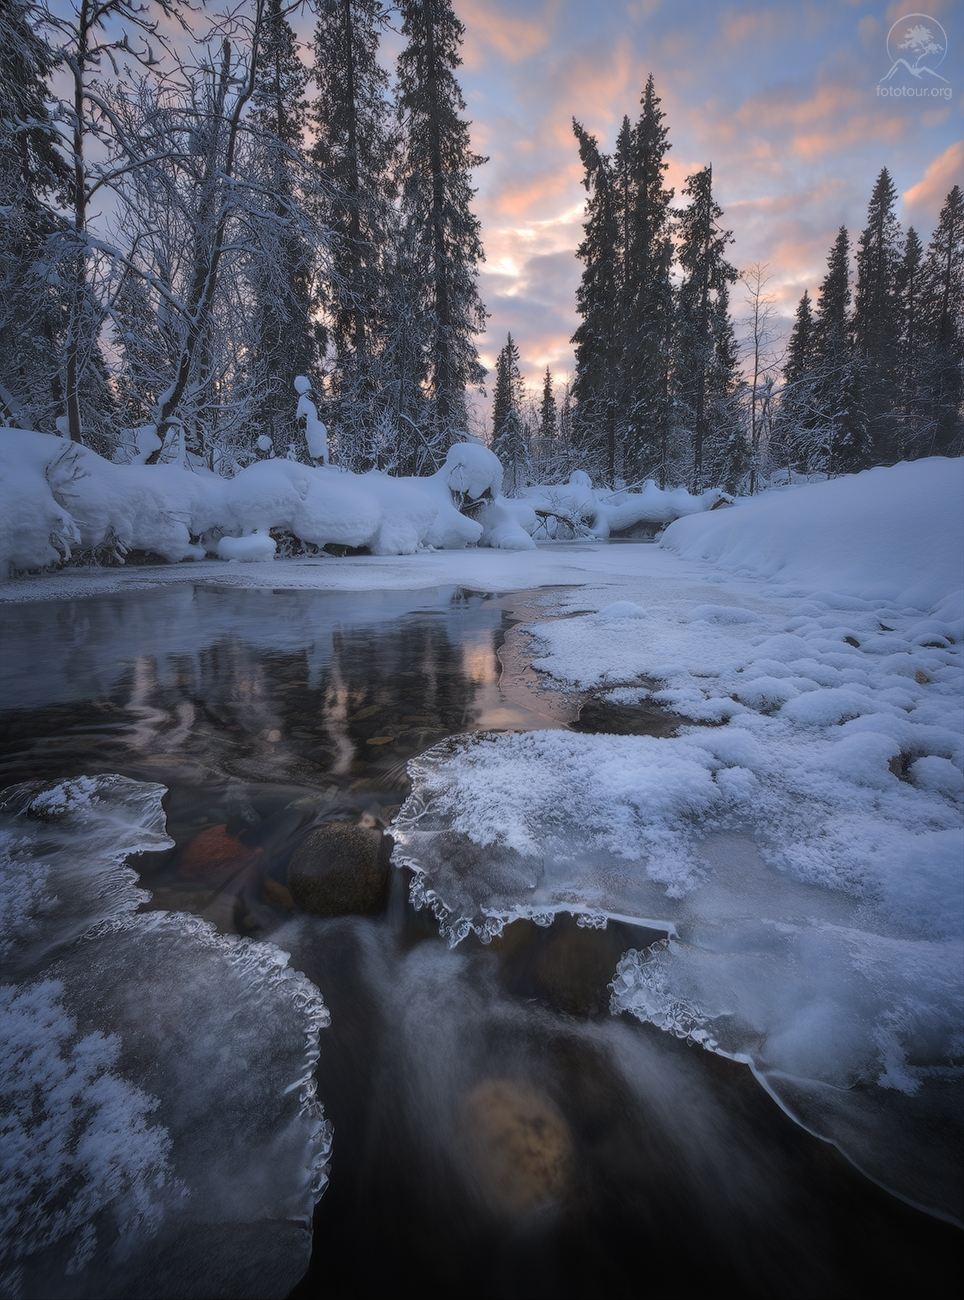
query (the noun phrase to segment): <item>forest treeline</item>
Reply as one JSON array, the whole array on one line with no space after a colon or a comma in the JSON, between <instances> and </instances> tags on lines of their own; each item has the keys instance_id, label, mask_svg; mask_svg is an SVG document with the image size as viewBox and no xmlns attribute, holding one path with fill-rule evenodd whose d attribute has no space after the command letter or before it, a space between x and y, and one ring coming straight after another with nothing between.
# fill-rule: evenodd
<instances>
[{"instance_id":1,"label":"forest treeline","mask_svg":"<svg viewBox=\"0 0 964 1300\"><path fill-rule=\"evenodd\" d=\"M904 235L895 216L896 191L886 168L878 176L853 258L848 232L841 227L814 302L804 293L784 356L779 355L766 266L738 272L725 255L732 236L721 226L722 211L714 198L712 166L703 167L685 180L680 208L664 182L669 134L651 76L645 84L638 121L624 117L612 155L603 154L596 139L574 120L588 198L585 237L577 252L585 265L577 296L576 367L562 430L584 466L602 481L689 483L696 492L711 484L751 493L760 483L783 475L837 474L934 454L960 455L964 449L962 360L964 356L964 196L957 185L948 195L927 251L912 226ZM540 451L559 439L544 394L539 419L530 419ZM503 458L510 464L526 450L511 417L501 436ZM731 287L741 284L747 336L738 348L732 314ZM517 360L511 338L499 358L497 383L512 372ZM498 395L494 423L499 438Z\"/></svg>"},{"instance_id":2,"label":"forest treeline","mask_svg":"<svg viewBox=\"0 0 964 1300\"><path fill-rule=\"evenodd\" d=\"M250 0L218 14L170 0L75 0L73 5L6 0L0 11L0 151L1 415L14 424L63 433L111 456L137 426L154 425L165 444L161 460L181 448L226 473L266 453L308 455L296 423L295 377L309 377L340 464L432 473L466 422L465 390L485 377L473 342L486 321L477 286L481 228L471 209L471 172L485 160L473 154L456 72L463 29L447 0L403 0L390 11L377 0L314 0L314 42L304 61L288 18L305 7L286 0ZM380 36L391 15L404 41L392 80L378 58Z\"/></svg>"},{"instance_id":3,"label":"forest treeline","mask_svg":"<svg viewBox=\"0 0 964 1300\"><path fill-rule=\"evenodd\" d=\"M468 427L467 392L486 377L474 343L487 320L476 281L483 254L479 221L472 212L474 155L457 73L464 30L448 0L314 0L250 0L219 13L169 0L4 0L0 19L0 420L73 438L117 460L135 453L136 430L151 425L161 437L152 460L191 455L225 474L264 455L309 456L296 422L295 377L305 375L328 430L332 459L347 468L430 474ZM776 474L837 473L936 453L960 455L964 294L964 197L952 189L928 246L896 223L894 183L882 170L854 251L843 228L831 250L825 281L801 301L785 355L779 356L765 266L740 273L731 265L710 166L687 178L678 204L665 184L668 129L650 76L636 123L625 117L612 154L574 121L587 195L574 378L562 391L548 370L535 397L528 394L511 336L496 363L491 433L511 489L585 468L599 481L753 490ZM737 346L731 297L739 283L750 320L747 339ZM301 52L289 20L295 11L314 15L312 47ZM379 52L390 20L403 45L391 75Z\"/></svg>"}]
</instances>

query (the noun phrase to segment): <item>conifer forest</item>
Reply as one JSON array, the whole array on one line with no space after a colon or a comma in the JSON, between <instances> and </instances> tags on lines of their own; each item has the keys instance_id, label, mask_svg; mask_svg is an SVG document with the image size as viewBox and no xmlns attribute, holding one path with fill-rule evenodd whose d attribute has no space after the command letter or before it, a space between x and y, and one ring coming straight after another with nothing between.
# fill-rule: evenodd
<instances>
[{"instance_id":1,"label":"conifer forest","mask_svg":"<svg viewBox=\"0 0 964 1300\"><path fill-rule=\"evenodd\" d=\"M484 252L472 178L486 160L474 152L459 76L464 29L449 0L314 0L309 6L261 0L219 10L167 0L6 0L0 11L0 416L6 425L62 435L120 463L133 457L139 428L157 435L151 461L170 459L175 446L226 476L267 455L310 460L294 380L303 376L328 431L332 462L349 470L431 475L466 432L483 435L505 466L507 493L583 470L599 485L717 487L742 494L793 476L831 475L964 450L964 194L954 185L932 232L900 229L891 174L881 168L861 231L838 230L822 281L803 293L788 340L775 331L766 265L736 268L710 162L689 176L678 195L665 183L671 130L651 75L608 152L605 144L572 120L586 197L573 376L524 375L511 334L487 376L476 347L488 316L477 283ZM313 43L298 42L290 20L312 11ZM401 50L392 67L381 50L389 28ZM738 337L733 314L746 308L750 326Z\"/></svg>"}]
</instances>

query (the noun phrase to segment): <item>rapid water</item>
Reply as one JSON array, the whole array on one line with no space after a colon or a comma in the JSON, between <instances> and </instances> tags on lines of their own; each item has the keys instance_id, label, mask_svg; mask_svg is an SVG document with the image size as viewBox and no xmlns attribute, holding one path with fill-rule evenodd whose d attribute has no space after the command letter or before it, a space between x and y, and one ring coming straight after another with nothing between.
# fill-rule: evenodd
<instances>
[{"instance_id":1,"label":"rapid water","mask_svg":"<svg viewBox=\"0 0 964 1300\"><path fill-rule=\"evenodd\" d=\"M927 1286L939 1296L949 1287L960 1238L955 1229L910 1209L861 1177L834 1149L795 1126L743 1068L625 1016L610 1016L608 987L623 953L657 942L661 934L618 922L596 931L562 916L548 927L518 920L486 947L472 936L450 950L429 913L411 908L408 871L393 870L387 895L361 915L322 918L293 907L286 868L307 836L344 823L370 834L388 825L408 791L407 760L459 731L561 727L574 709L511 687L500 675L519 598L500 599L453 590L351 594L180 587L63 603L30 603L5 610L2 784L115 774L165 787L166 828L131 836L139 878L92 894L88 884L111 849L92 845L83 872L55 877L87 901L70 909L81 919L56 937L59 976L72 1014L96 1017L125 1044L97 1076L136 1078L125 1114L135 1126L156 1093L172 1146L153 1155L171 1179L195 1177L230 1126L247 1163L217 1165L187 1213L160 1206L177 1228L163 1270L130 1283L123 1261L97 1256L81 1226L52 1295L104 1295L104 1268L126 1295L240 1297L245 1285L225 1262L243 1239L263 1297L272 1274L282 1296L305 1264L297 1213L235 1196L272 1165L272 1126L326 1156L309 1101L288 1114L277 1059L286 1016L293 1016L287 1072L297 1075L297 1035L324 1024L325 1008L287 1012L256 954L280 951L319 989L332 1020L318 1037L315 1089L333 1129L329 1185L315 1211L312 1262L291 1296L614 1296L645 1287L728 1288L746 1296L859 1296ZM138 971L139 924L162 929L175 917L173 944L185 946L186 980ZM128 1047L137 1010L170 1022L186 1062L180 1076L155 1042ZM246 1045L212 1093L209 1051L221 1038ZM259 1085L220 1115L217 1092L249 1071ZM88 928L110 924L120 896L124 918L115 949ZM190 972L214 957L227 966L208 989ZM198 1257L220 1259L220 1282L196 1279ZM120 800L131 810L149 800L141 783ZM112 984L127 991L123 1015L104 993ZM34 875L32 901L52 893ZM272 1224L293 1224L290 1242ZM42 834L38 862L52 847Z\"/></svg>"}]
</instances>

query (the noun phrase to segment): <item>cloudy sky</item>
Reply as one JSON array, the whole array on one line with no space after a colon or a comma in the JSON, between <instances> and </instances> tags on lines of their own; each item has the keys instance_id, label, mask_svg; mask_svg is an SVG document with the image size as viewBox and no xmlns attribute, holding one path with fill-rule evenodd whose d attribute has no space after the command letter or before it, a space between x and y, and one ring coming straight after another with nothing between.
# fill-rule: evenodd
<instances>
[{"instance_id":1,"label":"cloudy sky","mask_svg":"<svg viewBox=\"0 0 964 1300\"><path fill-rule=\"evenodd\" d=\"M581 169L571 123L574 115L610 150L623 115L637 119L642 86L651 71L670 133L668 182L679 194L685 177L710 162L724 226L735 234L729 258L740 269L768 263L777 316L788 327L803 289L815 290L824 273L827 253L841 223L856 237L864 226L871 189L882 166L889 168L901 197L898 215L904 228L913 223L927 245L946 193L963 180L964 11L951 0L925 0L934 36L946 32L947 50L925 61L946 80L926 82L952 96L902 97L877 93L892 66L886 42L891 26L915 7L862 0L790 0L786 3L717 3L712 0L453 0L466 31L460 77L477 150L491 159L475 177L486 252L480 287L491 318L479 351L490 368L509 330L520 345L523 373L534 387L548 364L561 379L573 367L574 293L582 269L573 252L583 233ZM735 317L745 311L738 286L731 295ZM901 70L888 85L919 85Z\"/></svg>"}]
</instances>

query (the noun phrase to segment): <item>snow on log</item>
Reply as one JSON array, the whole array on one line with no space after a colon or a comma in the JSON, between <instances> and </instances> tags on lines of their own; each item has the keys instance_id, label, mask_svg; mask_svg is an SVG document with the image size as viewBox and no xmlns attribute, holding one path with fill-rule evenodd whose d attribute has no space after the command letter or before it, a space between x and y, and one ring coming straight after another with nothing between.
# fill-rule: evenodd
<instances>
[{"instance_id":1,"label":"snow on log","mask_svg":"<svg viewBox=\"0 0 964 1300\"><path fill-rule=\"evenodd\" d=\"M683 516L709 510L728 498L717 487L694 497L684 488L664 490L647 480L641 492L594 489L586 472L576 470L565 485L533 485L525 490L523 497L539 518L538 530L550 537L557 536L560 524L574 531L584 530L593 536L602 538L631 529L637 525L660 527Z\"/></svg>"},{"instance_id":2,"label":"snow on log","mask_svg":"<svg viewBox=\"0 0 964 1300\"><path fill-rule=\"evenodd\" d=\"M411 554L424 547L451 549L478 544L484 528L459 508L499 494L503 470L496 456L479 443L471 442L450 447L444 465L429 478L393 478L376 470L360 476L329 465L312 466L277 458L256 462L228 480L200 466L112 464L89 449L52 435L0 428L0 472L5 508L0 525L0 575L53 565L70 558L73 552L108 554L120 562L129 550L155 553L171 563L214 555L226 560L261 561L273 559L276 548L271 529L289 532L305 543L366 548L376 555Z\"/></svg>"},{"instance_id":3,"label":"snow on log","mask_svg":"<svg viewBox=\"0 0 964 1300\"><path fill-rule=\"evenodd\" d=\"M308 465L278 457L257 461L228 480L197 464L144 465L143 461L157 439L150 427L135 431L137 451L133 464L110 463L93 451L59 437L11 428L0 429L0 470L6 509L0 528L0 575L62 563L75 551L120 562L129 550L155 554L172 563L215 556L225 560L264 562L277 553L271 530L289 533L305 543L363 548L379 556L410 554L424 548L455 549L478 545L514 550L532 549L534 535L556 536L559 521L602 538L642 522L659 525L688 513L710 509L722 499L718 489L694 498L683 489L664 492L649 482L641 493L594 491L587 475L576 470L567 485L530 487L522 499L501 496L503 469L495 454L474 439L452 446L437 473L425 478L392 477L377 470L358 475L324 463Z\"/></svg>"}]
</instances>

